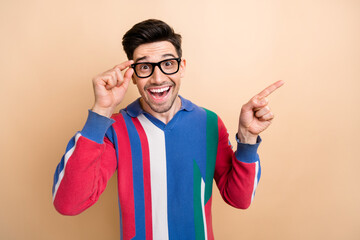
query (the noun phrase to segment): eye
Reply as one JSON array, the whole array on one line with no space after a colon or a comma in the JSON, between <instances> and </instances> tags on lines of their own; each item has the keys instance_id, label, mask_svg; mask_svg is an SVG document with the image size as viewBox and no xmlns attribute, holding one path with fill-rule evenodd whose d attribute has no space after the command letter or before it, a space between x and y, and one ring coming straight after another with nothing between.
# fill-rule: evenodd
<instances>
[{"instance_id":1,"label":"eye","mask_svg":"<svg viewBox=\"0 0 360 240\"><path fill-rule=\"evenodd\" d=\"M173 59L168 59L170 60L163 60L165 61L161 63L161 66L163 70L172 70L177 67L177 61Z\"/></svg>"},{"instance_id":2,"label":"eye","mask_svg":"<svg viewBox=\"0 0 360 240\"><path fill-rule=\"evenodd\" d=\"M141 63L137 65L136 70L139 72L146 72L151 71L152 67L150 64L145 63Z\"/></svg>"},{"instance_id":3,"label":"eye","mask_svg":"<svg viewBox=\"0 0 360 240\"><path fill-rule=\"evenodd\" d=\"M142 70L148 70L149 68L149 66L145 64L141 64L140 66L139 64L139 68Z\"/></svg>"},{"instance_id":4,"label":"eye","mask_svg":"<svg viewBox=\"0 0 360 240\"><path fill-rule=\"evenodd\" d=\"M172 60L168 61L167 61L163 64L167 67L172 66L174 63L174 61Z\"/></svg>"}]
</instances>

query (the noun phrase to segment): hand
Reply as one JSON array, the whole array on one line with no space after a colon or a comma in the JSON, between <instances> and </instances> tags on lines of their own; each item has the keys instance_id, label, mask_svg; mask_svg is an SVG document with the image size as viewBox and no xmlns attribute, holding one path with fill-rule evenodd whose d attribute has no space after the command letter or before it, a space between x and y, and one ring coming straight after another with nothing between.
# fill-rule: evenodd
<instances>
[{"instance_id":1,"label":"hand","mask_svg":"<svg viewBox=\"0 0 360 240\"><path fill-rule=\"evenodd\" d=\"M252 144L256 143L257 136L266 129L267 129L271 122L274 117L274 115L268 106L268 100L269 99L265 98L285 83L281 80L274 83L266 88L258 94L253 97L249 102L242 106L239 121L239 127L238 134L239 140L243 143L247 143Z\"/></svg>"},{"instance_id":2,"label":"hand","mask_svg":"<svg viewBox=\"0 0 360 240\"><path fill-rule=\"evenodd\" d=\"M130 66L134 62L131 60L122 63L107 71L97 76L93 80L93 85L95 98L95 102L91 110L99 114L110 118L112 114L117 105L120 104L123 99L128 88L128 85L130 81L134 71ZM126 69L128 68L124 74L124 75L120 72Z\"/></svg>"}]
</instances>

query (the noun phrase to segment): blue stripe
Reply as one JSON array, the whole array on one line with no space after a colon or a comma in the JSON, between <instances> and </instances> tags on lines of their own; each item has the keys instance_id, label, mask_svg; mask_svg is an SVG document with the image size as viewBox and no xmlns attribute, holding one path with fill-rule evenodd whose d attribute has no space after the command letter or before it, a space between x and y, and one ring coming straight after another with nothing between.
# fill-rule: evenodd
<instances>
[{"instance_id":1,"label":"blue stripe","mask_svg":"<svg viewBox=\"0 0 360 240\"><path fill-rule=\"evenodd\" d=\"M145 209L144 190L143 169L143 165L141 143L140 138L137 132L136 128L131 119L124 111L121 111L125 121L128 130L131 149L132 160L133 176L134 201L135 213L135 226L136 230L134 239L145 239L145 229L146 231L145 224Z\"/></svg>"},{"instance_id":2,"label":"blue stripe","mask_svg":"<svg viewBox=\"0 0 360 240\"><path fill-rule=\"evenodd\" d=\"M107 137L114 146L116 153L117 163L117 167L118 169L119 155L118 139L117 136L115 129L111 126L107 131L105 136ZM120 228L120 239L122 240L123 238L123 231L122 214L120 202L119 193L118 195L119 215L120 219L119 218ZM118 177L118 173L117 176L117 182L119 181Z\"/></svg>"},{"instance_id":3,"label":"blue stripe","mask_svg":"<svg viewBox=\"0 0 360 240\"><path fill-rule=\"evenodd\" d=\"M179 111L164 129L165 133L167 168L168 215L169 239L195 239L194 205L194 163L200 168L198 170L201 177L205 179L206 171L206 114L204 110L196 107L191 113L184 111Z\"/></svg>"},{"instance_id":4,"label":"blue stripe","mask_svg":"<svg viewBox=\"0 0 360 240\"><path fill-rule=\"evenodd\" d=\"M54 176L53 186L52 190L52 194L54 194L55 189L55 185L57 184L59 177L60 173L63 171L65 163L65 156L68 151L72 148L74 147L75 143L75 139L76 133L69 142L66 148L65 154L63 156L55 171Z\"/></svg>"}]
</instances>

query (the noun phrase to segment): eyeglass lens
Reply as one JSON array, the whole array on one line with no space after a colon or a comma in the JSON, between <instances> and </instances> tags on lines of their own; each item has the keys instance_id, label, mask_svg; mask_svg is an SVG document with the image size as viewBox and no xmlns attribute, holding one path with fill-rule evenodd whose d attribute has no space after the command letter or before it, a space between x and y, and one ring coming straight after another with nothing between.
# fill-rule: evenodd
<instances>
[{"instance_id":1,"label":"eyeglass lens","mask_svg":"<svg viewBox=\"0 0 360 240\"><path fill-rule=\"evenodd\" d=\"M173 74L177 72L179 67L179 60L177 59L167 59L169 60L165 60L158 63L140 63L134 64L135 66L134 70L139 77L148 77L152 74L154 70L153 68L157 65L163 73L168 74Z\"/></svg>"}]
</instances>

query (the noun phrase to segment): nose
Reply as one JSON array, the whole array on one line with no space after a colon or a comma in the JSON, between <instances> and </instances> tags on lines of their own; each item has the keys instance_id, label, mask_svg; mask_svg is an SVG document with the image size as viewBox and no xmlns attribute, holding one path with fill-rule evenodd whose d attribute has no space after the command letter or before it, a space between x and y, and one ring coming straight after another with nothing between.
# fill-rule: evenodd
<instances>
[{"instance_id":1,"label":"nose","mask_svg":"<svg viewBox=\"0 0 360 240\"><path fill-rule=\"evenodd\" d=\"M151 76L151 82L158 84L162 83L165 79L165 74L160 70L159 66L155 66L153 74Z\"/></svg>"}]
</instances>

